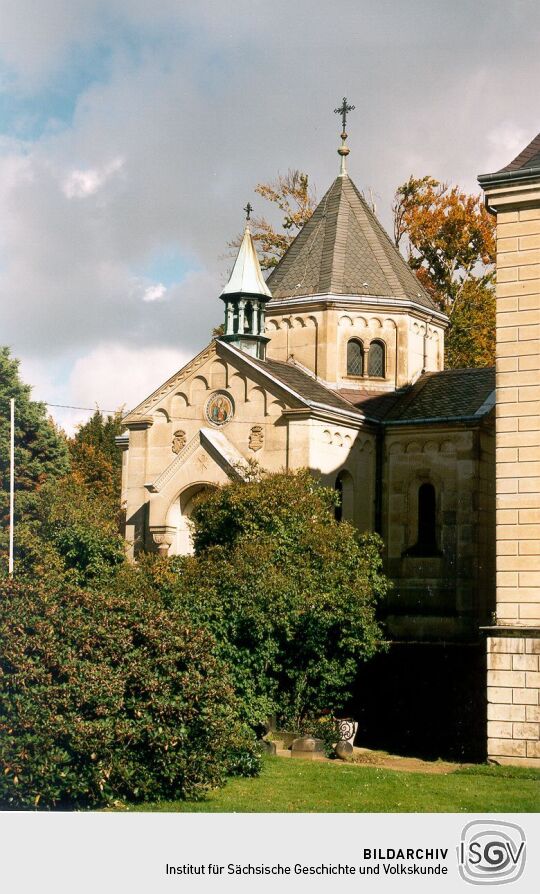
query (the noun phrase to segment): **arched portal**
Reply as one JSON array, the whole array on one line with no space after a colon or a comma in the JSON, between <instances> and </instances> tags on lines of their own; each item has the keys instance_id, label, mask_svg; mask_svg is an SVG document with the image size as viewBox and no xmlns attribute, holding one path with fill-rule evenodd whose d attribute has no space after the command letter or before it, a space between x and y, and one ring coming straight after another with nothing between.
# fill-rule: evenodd
<instances>
[{"instance_id":1,"label":"arched portal","mask_svg":"<svg viewBox=\"0 0 540 894\"><path fill-rule=\"evenodd\" d=\"M199 482L184 489L172 503L168 515L168 524L176 529L176 534L169 550L169 555L188 555L193 553L193 546L189 521L196 499L205 491L215 489L215 485L208 482Z\"/></svg>"}]
</instances>

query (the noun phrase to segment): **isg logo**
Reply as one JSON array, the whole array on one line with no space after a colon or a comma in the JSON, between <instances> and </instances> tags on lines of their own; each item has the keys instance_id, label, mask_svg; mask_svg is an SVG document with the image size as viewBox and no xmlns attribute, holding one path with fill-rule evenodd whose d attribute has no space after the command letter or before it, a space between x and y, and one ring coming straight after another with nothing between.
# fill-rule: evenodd
<instances>
[{"instance_id":1,"label":"isg logo","mask_svg":"<svg viewBox=\"0 0 540 894\"><path fill-rule=\"evenodd\" d=\"M501 821L477 820L467 824L462 831L460 843L457 849L459 870L462 879L468 883L480 885L484 884L495 885L509 883L518 879L523 874L526 857L526 841L524 831L516 824Z\"/></svg>"}]
</instances>

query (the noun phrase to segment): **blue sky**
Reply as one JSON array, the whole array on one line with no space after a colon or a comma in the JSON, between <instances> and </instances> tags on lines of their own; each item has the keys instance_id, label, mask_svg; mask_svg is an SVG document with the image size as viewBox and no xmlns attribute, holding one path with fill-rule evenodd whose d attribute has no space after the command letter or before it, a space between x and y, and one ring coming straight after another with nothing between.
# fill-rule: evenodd
<instances>
[{"instance_id":1,"label":"blue sky","mask_svg":"<svg viewBox=\"0 0 540 894\"><path fill-rule=\"evenodd\" d=\"M476 175L502 166L539 131L537 85L540 81L540 13L536 0L455 0L451 5L444 0L336 0L332 2L236 0L202 0L197 4L161 0L0 0L0 199L4 224L0 237L0 295L4 344L9 343L37 397L56 403L110 407L135 404L205 344L222 314L218 296L230 263L226 243L239 231L248 198L259 214L267 211L253 187L292 166L308 172L321 197L338 171L339 122L332 111L346 94L356 107L349 124L350 171L359 188L373 190L382 222L389 228L392 193L407 176L429 174L476 191ZM85 414L54 411L60 422L71 427Z\"/></svg>"}]
</instances>

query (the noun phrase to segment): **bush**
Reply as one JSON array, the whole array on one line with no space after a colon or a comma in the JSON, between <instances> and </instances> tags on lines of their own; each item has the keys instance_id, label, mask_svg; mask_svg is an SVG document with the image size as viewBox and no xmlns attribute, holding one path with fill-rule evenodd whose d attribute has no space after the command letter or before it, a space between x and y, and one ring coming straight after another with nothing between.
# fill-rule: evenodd
<instances>
[{"instance_id":1,"label":"bush","mask_svg":"<svg viewBox=\"0 0 540 894\"><path fill-rule=\"evenodd\" d=\"M16 520L15 537L15 575L34 579L44 577L50 580L53 570L71 583L80 586L106 587L116 568L125 561L125 543L117 530L116 520L110 518L108 504L91 493L72 473L55 482L46 482L35 497L32 517L23 515Z\"/></svg>"},{"instance_id":2,"label":"bush","mask_svg":"<svg viewBox=\"0 0 540 894\"><path fill-rule=\"evenodd\" d=\"M165 571L158 563L149 574L160 576L159 587L167 589L177 605L190 612L195 622L207 625L215 636L221 656L228 664L248 722L255 728L273 713L284 727L298 729L306 718L342 709L350 695L359 664L381 648L381 631L376 620L376 604L387 592L388 582L382 573L381 540L375 535L361 535L348 524L336 522L333 516L334 492L320 486L308 472L269 475L260 481L230 484L213 492L195 507L193 516L196 557L172 560Z\"/></svg>"},{"instance_id":3,"label":"bush","mask_svg":"<svg viewBox=\"0 0 540 894\"><path fill-rule=\"evenodd\" d=\"M99 807L118 799L137 800L188 798L200 796L207 788L222 784L227 773L256 773L259 765L252 737L239 720L238 705L224 663L216 657L213 639L208 633L191 624L185 613L166 606L157 592L133 588L124 592L94 593L56 583L31 584L0 580L0 637L3 647L0 669L0 799L6 808Z\"/></svg>"}]
</instances>

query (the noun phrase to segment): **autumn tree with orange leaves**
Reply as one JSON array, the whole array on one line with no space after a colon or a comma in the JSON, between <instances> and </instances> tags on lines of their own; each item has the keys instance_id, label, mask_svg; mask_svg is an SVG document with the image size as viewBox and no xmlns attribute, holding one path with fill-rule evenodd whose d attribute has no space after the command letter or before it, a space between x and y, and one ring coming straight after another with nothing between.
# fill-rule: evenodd
<instances>
[{"instance_id":1,"label":"autumn tree with orange leaves","mask_svg":"<svg viewBox=\"0 0 540 894\"><path fill-rule=\"evenodd\" d=\"M393 205L394 219L394 241L398 248L405 248L410 266L440 309L450 317L451 324L446 336L445 358L447 368L494 365L495 347L495 298L494 294L495 224L477 195L468 195L459 189L426 176L418 179L411 176L396 192Z\"/></svg>"},{"instance_id":2,"label":"autumn tree with orange leaves","mask_svg":"<svg viewBox=\"0 0 540 894\"><path fill-rule=\"evenodd\" d=\"M266 270L275 267L297 234L309 219L316 207L316 195L309 183L308 175L298 170L289 169L286 175L279 174L275 179L267 183L259 183L255 188L256 193L279 208L282 215L281 230L277 228L263 216L254 217L250 222L254 241L259 252L261 267ZM237 236L228 246L235 248L239 246L243 236Z\"/></svg>"},{"instance_id":3,"label":"autumn tree with orange leaves","mask_svg":"<svg viewBox=\"0 0 540 894\"><path fill-rule=\"evenodd\" d=\"M489 366L495 363L495 300L494 291L495 227L493 219L486 211L479 196L466 194L456 186L452 187L429 176L411 178L396 190L393 206L394 220L394 240L397 248L404 250L409 264L438 307L450 317L451 324L446 334L445 363L448 368ZM282 215L281 230L263 216L255 217L251 223L263 270L275 267L297 234L309 219L316 207L316 196L307 174L291 169L284 175L279 174L273 181L258 184L254 192L278 208ZM228 246L239 247L242 237L238 236ZM219 335L223 327L218 327L213 334ZM373 201L366 200L373 210Z\"/></svg>"}]
</instances>

